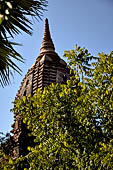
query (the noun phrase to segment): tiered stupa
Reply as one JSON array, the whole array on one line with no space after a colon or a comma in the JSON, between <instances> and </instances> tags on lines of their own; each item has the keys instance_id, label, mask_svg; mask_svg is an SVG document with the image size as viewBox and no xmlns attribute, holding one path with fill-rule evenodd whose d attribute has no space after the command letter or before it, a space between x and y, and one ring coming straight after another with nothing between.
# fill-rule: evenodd
<instances>
[{"instance_id":1,"label":"tiered stupa","mask_svg":"<svg viewBox=\"0 0 113 170\"><path fill-rule=\"evenodd\" d=\"M68 69L65 61L59 57L57 53L55 52L55 48L52 40L51 37L49 29L48 19L45 19L45 28L44 35L40 50L40 53L35 62L32 66L28 71L23 80L15 98L22 99L23 96L27 96L28 94L35 95L36 92L38 88L41 90L43 90L45 86L47 86L51 84L52 83L62 83L62 84L66 83L66 79L69 79L69 69ZM28 136L28 131L25 124L22 121L19 116L19 114L17 117L15 112L14 119L14 124L12 125L13 129L11 132L13 133L13 135L14 145L12 150L14 159L20 156L21 155L25 155L28 153L27 148L27 147L33 143L33 138Z\"/></svg>"}]
</instances>

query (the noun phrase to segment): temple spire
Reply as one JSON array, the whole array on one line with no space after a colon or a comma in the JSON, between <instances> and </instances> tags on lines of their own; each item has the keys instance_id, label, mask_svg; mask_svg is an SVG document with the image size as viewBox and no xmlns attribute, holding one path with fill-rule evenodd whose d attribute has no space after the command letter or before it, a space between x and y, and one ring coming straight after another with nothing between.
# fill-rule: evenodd
<instances>
[{"instance_id":1,"label":"temple spire","mask_svg":"<svg viewBox=\"0 0 113 170\"><path fill-rule=\"evenodd\" d=\"M45 22L45 29L43 39L40 50L40 53L49 52L54 52L55 50L55 48L52 40L51 37L49 27L48 20L46 17Z\"/></svg>"}]
</instances>

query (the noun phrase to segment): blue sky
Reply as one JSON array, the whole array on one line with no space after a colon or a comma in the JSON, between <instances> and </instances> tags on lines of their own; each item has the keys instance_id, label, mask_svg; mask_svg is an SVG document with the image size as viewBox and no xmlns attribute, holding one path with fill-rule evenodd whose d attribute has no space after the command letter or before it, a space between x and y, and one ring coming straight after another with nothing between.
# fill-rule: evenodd
<instances>
[{"instance_id":1,"label":"blue sky","mask_svg":"<svg viewBox=\"0 0 113 170\"><path fill-rule=\"evenodd\" d=\"M43 36L44 28L44 19L47 17L49 20L50 30L51 34L57 53L62 57L65 50L69 50L73 49L75 44L77 44L82 47L85 46L89 51L92 55L97 56L98 52L102 52L109 53L113 48L113 0L59 0L61 1L55 0L49 0L48 9L47 7L48 12L44 12L43 20L39 22L35 21L33 23L33 29L34 29L32 37L29 36L23 33L21 36L15 37L15 41L24 45L16 48L23 56L25 60L25 64L17 63L23 71L22 76L15 73L11 85L4 88L0 88L0 94L1 98L0 107L0 131L5 132L9 132L11 129L11 125L13 122L13 113L10 112L10 109L14 107L12 103L19 88L21 81L28 70L35 61L40 51L40 48Z\"/></svg>"}]
</instances>

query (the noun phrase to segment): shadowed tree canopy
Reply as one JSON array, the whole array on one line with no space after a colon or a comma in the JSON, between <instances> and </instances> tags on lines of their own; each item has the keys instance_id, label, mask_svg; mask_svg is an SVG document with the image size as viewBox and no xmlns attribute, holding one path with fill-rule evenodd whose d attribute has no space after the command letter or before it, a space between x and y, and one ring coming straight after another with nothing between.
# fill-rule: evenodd
<instances>
[{"instance_id":1,"label":"shadowed tree canopy","mask_svg":"<svg viewBox=\"0 0 113 170\"><path fill-rule=\"evenodd\" d=\"M32 20L31 22L32 17L36 18L37 20L41 19L42 14L43 16L43 11L44 11L47 5L47 0L1 0L0 3L0 86L4 87L5 86L9 84L10 80L10 75L13 75L12 70L17 71L15 72L21 73L21 69L15 64L15 60L20 60L18 61L23 62L23 59L21 55L14 49L14 45L20 45L16 43L10 41L10 38L14 38L14 35L17 35L21 33L22 31L30 35L32 35ZM31 16L31 20L30 18Z\"/></svg>"}]
</instances>

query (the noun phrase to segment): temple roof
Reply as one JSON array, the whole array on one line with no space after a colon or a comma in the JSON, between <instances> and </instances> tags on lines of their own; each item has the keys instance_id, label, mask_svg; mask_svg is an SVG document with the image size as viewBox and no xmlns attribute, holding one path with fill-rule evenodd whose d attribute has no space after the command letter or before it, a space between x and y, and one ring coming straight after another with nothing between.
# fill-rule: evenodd
<instances>
[{"instance_id":1,"label":"temple roof","mask_svg":"<svg viewBox=\"0 0 113 170\"><path fill-rule=\"evenodd\" d=\"M69 73L69 72L66 66L66 62L60 58L56 52L55 53L55 48L51 37L49 27L48 20L46 17L45 22L45 27L44 34L40 50L40 53L37 58L35 62L32 66L28 71L24 78L18 91L16 97L18 98L22 98L22 96L30 94L33 95L35 94L38 88L42 90L43 90L44 87L47 86L52 83L63 83L63 75Z\"/></svg>"},{"instance_id":2,"label":"temple roof","mask_svg":"<svg viewBox=\"0 0 113 170\"><path fill-rule=\"evenodd\" d=\"M45 23L45 29L43 38L40 50L40 53L37 58L35 62L29 70L25 76L22 81L19 89L16 95L17 100L18 99L22 99L23 96L28 96L30 93L32 96L36 95L37 91L37 89L40 89L41 91L46 87L52 83L56 84L57 83L65 84L67 79L69 79L70 78L69 69L68 69L65 61L59 57L57 53L55 52L55 48L50 34L48 21L46 18ZM21 155L26 155L27 151L28 153L27 147L31 145L29 144L33 144L33 140L28 135L28 131L25 124L22 121L19 114L18 116L15 111L14 116L14 124L12 125L13 129L11 132L13 133L14 145L13 151L12 151L14 160L15 159L17 158Z\"/></svg>"}]
</instances>

